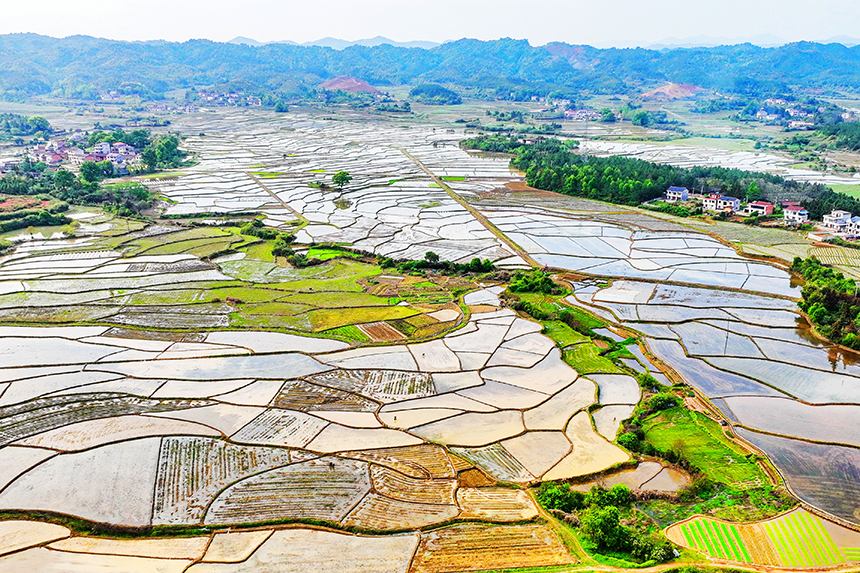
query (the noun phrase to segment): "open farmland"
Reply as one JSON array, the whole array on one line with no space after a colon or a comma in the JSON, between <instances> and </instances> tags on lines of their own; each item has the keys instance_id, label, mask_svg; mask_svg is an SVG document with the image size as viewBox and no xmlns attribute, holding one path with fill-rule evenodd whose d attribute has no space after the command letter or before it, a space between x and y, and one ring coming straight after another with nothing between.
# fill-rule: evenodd
<instances>
[{"instance_id":1,"label":"open farmland","mask_svg":"<svg viewBox=\"0 0 860 573\"><path fill-rule=\"evenodd\" d=\"M72 214L83 222L79 237L34 240L14 232L15 246L0 262L0 509L20 518L48 513L70 519L70 530L14 525L25 539L0 552L0 570L57 568L192 571L463 571L570 565L587 557L561 538L526 489L544 480L634 484L639 491L677 491L693 481L685 472L650 461L628 468L632 455L614 440L644 394L636 373L650 374L660 385L682 380L717 409L706 414L678 407L649 416L642 431L660 450L679 450L705 475L748 492L772 481L745 441L767 455L799 498L836 516L856 522L857 433L851 425L860 403L855 384L860 372L851 356L818 341L795 312L798 287L784 270L741 255L724 242L673 221L585 200L512 191L521 181L503 159L472 157L455 146L463 135L417 123L405 128L344 111L337 121L302 112L269 117L252 110L181 116L176 128L199 134L184 141L200 161L174 177L145 180L170 200L165 212L186 218L143 223L77 207ZM534 320L503 306L505 275L460 276L382 268L378 257L421 260L429 250L454 263L488 258L503 272L544 264L570 289L560 295L521 295L546 313L571 309L574 320ZM746 524L714 526L707 530L730 536L711 546L715 558L792 567L830 564L822 557L784 558L777 548L744 536ZM252 212L278 231L296 234L295 250L322 262L305 267L272 255L273 242L240 232ZM88 542L72 527L93 522L146 534L199 533L199 537ZM342 169L354 177L343 189L321 186ZM832 537L847 563L857 549ZM674 536L675 543L701 551L708 547ZM791 526L812 528L817 518L806 517Z\"/></svg>"}]
</instances>

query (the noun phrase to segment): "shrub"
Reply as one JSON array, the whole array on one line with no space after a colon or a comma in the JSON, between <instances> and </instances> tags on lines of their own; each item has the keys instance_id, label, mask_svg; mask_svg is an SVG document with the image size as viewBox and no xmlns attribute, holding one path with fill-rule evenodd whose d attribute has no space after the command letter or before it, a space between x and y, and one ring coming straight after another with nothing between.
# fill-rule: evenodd
<instances>
[{"instance_id":1,"label":"shrub","mask_svg":"<svg viewBox=\"0 0 860 573\"><path fill-rule=\"evenodd\" d=\"M631 433L623 433L617 437L617 443L629 451L638 452L640 445L640 440L635 434Z\"/></svg>"},{"instance_id":2,"label":"shrub","mask_svg":"<svg viewBox=\"0 0 860 573\"><path fill-rule=\"evenodd\" d=\"M585 505L584 501L586 496L581 492L575 491L565 484L555 484L547 482L541 485L536 494L539 502L544 508L558 510L568 513L575 510L582 509Z\"/></svg>"},{"instance_id":3,"label":"shrub","mask_svg":"<svg viewBox=\"0 0 860 573\"><path fill-rule=\"evenodd\" d=\"M680 402L679 398L673 394L669 393L661 393L655 395L649 399L648 406L653 411L658 411L667 409L673 407L678 406Z\"/></svg>"},{"instance_id":4,"label":"shrub","mask_svg":"<svg viewBox=\"0 0 860 573\"><path fill-rule=\"evenodd\" d=\"M548 274L538 270L530 270L528 271L517 271L511 280L509 287L510 292L525 292L549 294L559 294L563 292L563 289L553 281Z\"/></svg>"}]
</instances>

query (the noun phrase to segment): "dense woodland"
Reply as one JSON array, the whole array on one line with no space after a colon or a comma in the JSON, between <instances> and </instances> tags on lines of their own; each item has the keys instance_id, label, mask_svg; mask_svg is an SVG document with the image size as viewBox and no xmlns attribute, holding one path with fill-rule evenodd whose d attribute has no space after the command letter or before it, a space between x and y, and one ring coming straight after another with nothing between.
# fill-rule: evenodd
<instances>
[{"instance_id":1,"label":"dense woodland","mask_svg":"<svg viewBox=\"0 0 860 573\"><path fill-rule=\"evenodd\" d=\"M98 99L100 90L115 90L122 94L156 98L173 89L186 89L196 86L221 86L280 95L303 94L323 81L341 75L355 76L377 86L430 83L464 86L488 97L524 99L558 90L562 93L625 93L666 81L691 84L725 93L757 96L809 89L860 88L860 46L848 48L840 44L795 43L775 48L761 48L749 44L658 51L643 49L601 49L557 43L534 47L525 40L503 39L492 41L461 39L430 49L406 48L383 45L373 47L353 46L340 51L324 47L272 44L256 47L199 40L177 43L160 41L124 42L80 36L59 39L32 34L0 35L0 96L13 100L49 93L70 97Z\"/></svg>"},{"instance_id":2,"label":"dense woodland","mask_svg":"<svg viewBox=\"0 0 860 573\"><path fill-rule=\"evenodd\" d=\"M732 196L746 197L751 191L768 184L797 189L806 188L810 195L822 193L825 188L786 180L775 175L714 167L682 168L620 156L612 157L599 157L580 155L571 149L576 145L554 139L544 139L528 145L509 139L506 150L505 139L497 137L486 142L478 138L478 146L494 147L496 151L515 151L512 166L526 173L527 183L534 187L580 197L627 205L637 205L663 195L669 186L682 186L692 189L713 189Z\"/></svg>"}]
</instances>

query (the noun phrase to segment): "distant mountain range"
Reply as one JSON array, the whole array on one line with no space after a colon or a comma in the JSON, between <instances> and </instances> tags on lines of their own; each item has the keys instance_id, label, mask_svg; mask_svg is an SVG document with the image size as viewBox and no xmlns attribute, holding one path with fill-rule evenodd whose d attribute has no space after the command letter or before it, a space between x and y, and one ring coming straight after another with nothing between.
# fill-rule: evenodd
<instances>
[{"instance_id":1,"label":"distant mountain range","mask_svg":"<svg viewBox=\"0 0 860 573\"><path fill-rule=\"evenodd\" d=\"M383 38L368 40L339 49L274 42L252 47L247 40L222 43L207 40L127 42L78 35L60 39L33 34L0 35L0 98L23 100L31 96L51 93L68 97L98 100L100 91L111 90L152 98L177 89L205 88L237 90L285 98L311 97L320 84L344 75L384 90L386 86L429 83L445 84L476 97L523 99L550 94L576 100L588 94L625 94L634 97L669 83L742 96L768 96L796 91L834 94L838 90L860 91L860 46L798 42L765 49L749 43L718 47L662 49L604 49L558 42L533 47L528 41L507 38L491 41L460 39L425 49L411 49L386 43Z\"/></svg>"},{"instance_id":2,"label":"distant mountain range","mask_svg":"<svg viewBox=\"0 0 860 573\"><path fill-rule=\"evenodd\" d=\"M377 36L373 38L351 41L328 37L300 44L296 42L289 40L266 42L261 42L247 37L239 36L226 43L234 44L247 45L256 47L273 44L280 44L325 47L329 47L338 50L342 50L348 47L355 46L359 46L372 47L382 45L389 45L397 47L410 48L418 48L429 49L441 45L440 43L427 41L418 41L398 42L382 36Z\"/></svg>"},{"instance_id":3,"label":"distant mountain range","mask_svg":"<svg viewBox=\"0 0 860 573\"><path fill-rule=\"evenodd\" d=\"M764 48L771 48L785 45L791 43L770 33L753 37L737 37L733 38L706 36L702 35L682 38L671 37L643 47L656 50L665 49L690 48L706 47L729 46L747 43ZM842 35L819 42L823 44L838 43L850 47L860 44L860 39Z\"/></svg>"},{"instance_id":4,"label":"distant mountain range","mask_svg":"<svg viewBox=\"0 0 860 573\"><path fill-rule=\"evenodd\" d=\"M730 46L748 43L758 47L769 48L783 46L791 42L771 34L765 34L752 37L736 37L732 38L701 35L681 38L673 37L665 38L655 43L643 45L641 47L654 50ZM289 40L262 42L243 36L239 36L226 43L258 47L263 45L280 44L303 46L311 46L328 47L339 50L352 46L363 46L370 47L382 45L389 45L397 47L432 49L442 44L429 41L419 41L397 42L383 36L353 41L348 41L330 37L326 37L314 41L299 43ZM851 47L860 45L860 39L844 35L841 35L819 42L823 44L836 43ZM608 49L620 46L611 43L601 43L597 47Z\"/></svg>"}]
</instances>

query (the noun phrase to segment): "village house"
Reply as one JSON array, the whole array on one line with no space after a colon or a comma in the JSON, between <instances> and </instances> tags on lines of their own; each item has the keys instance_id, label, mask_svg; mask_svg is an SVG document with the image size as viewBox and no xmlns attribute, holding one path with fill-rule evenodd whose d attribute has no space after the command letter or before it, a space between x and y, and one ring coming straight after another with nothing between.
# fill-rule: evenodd
<instances>
[{"instance_id":1,"label":"village house","mask_svg":"<svg viewBox=\"0 0 860 573\"><path fill-rule=\"evenodd\" d=\"M666 192L666 201L687 201L689 198L689 191L687 188L683 187L670 186Z\"/></svg>"},{"instance_id":2,"label":"village house","mask_svg":"<svg viewBox=\"0 0 860 573\"><path fill-rule=\"evenodd\" d=\"M783 217L785 223L796 225L806 223L809 219L808 211L799 205L789 205L783 207Z\"/></svg>"},{"instance_id":3,"label":"village house","mask_svg":"<svg viewBox=\"0 0 860 573\"><path fill-rule=\"evenodd\" d=\"M764 216L773 214L774 208L773 204L763 201L755 201L748 204L746 210L748 214L753 215L760 216Z\"/></svg>"},{"instance_id":4,"label":"village house","mask_svg":"<svg viewBox=\"0 0 860 573\"><path fill-rule=\"evenodd\" d=\"M851 222L852 215L850 212L838 210L834 210L829 214L823 216L823 225L828 228L836 232L846 232Z\"/></svg>"},{"instance_id":5,"label":"village house","mask_svg":"<svg viewBox=\"0 0 860 573\"><path fill-rule=\"evenodd\" d=\"M715 194L711 194L704 198L703 199L703 209L706 211L729 211L733 212L739 210L740 206L740 200L736 198L732 197Z\"/></svg>"},{"instance_id":6,"label":"village house","mask_svg":"<svg viewBox=\"0 0 860 573\"><path fill-rule=\"evenodd\" d=\"M67 150L67 158L70 163L75 166L79 166L83 163L86 156L86 152L82 149L74 147Z\"/></svg>"},{"instance_id":7,"label":"village house","mask_svg":"<svg viewBox=\"0 0 860 573\"><path fill-rule=\"evenodd\" d=\"M92 153L101 155L106 156L111 153L111 144L107 142L101 142L92 147Z\"/></svg>"}]
</instances>

